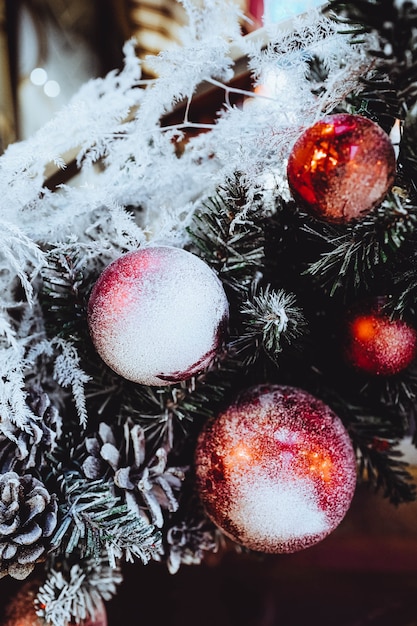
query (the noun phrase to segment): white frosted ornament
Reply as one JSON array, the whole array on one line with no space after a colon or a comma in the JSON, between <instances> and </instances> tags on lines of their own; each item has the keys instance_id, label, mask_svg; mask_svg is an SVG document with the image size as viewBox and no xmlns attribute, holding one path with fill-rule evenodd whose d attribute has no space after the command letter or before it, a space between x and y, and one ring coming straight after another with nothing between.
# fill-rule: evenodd
<instances>
[{"instance_id":1,"label":"white frosted ornament","mask_svg":"<svg viewBox=\"0 0 417 626\"><path fill-rule=\"evenodd\" d=\"M349 508L356 486L356 462L353 447L347 432L338 416L323 402L301 389L276 385L261 385L248 390L218 416L208 421L199 436L195 456L196 485L202 502L209 517L228 536L236 542L252 550L269 553L290 553L312 546L323 539L338 526Z\"/></svg>"},{"instance_id":2,"label":"white frosted ornament","mask_svg":"<svg viewBox=\"0 0 417 626\"><path fill-rule=\"evenodd\" d=\"M167 246L155 246L128 253L115 260L102 273L93 288L88 302L88 321L91 338L98 353L108 366L121 376L136 383L159 386L171 384L184 380L208 367L213 360L221 344L228 320L229 306L222 284L213 270L202 260L186 250Z\"/></svg>"}]
</instances>

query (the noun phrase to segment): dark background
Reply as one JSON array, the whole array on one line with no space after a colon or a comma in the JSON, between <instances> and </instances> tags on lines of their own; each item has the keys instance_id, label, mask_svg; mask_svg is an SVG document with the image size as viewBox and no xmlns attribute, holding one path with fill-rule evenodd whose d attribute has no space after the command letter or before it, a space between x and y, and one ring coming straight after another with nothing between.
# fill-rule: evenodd
<instances>
[{"instance_id":1,"label":"dark background","mask_svg":"<svg viewBox=\"0 0 417 626\"><path fill-rule=\"evenodd\" d=\"M109 626L152 626L292 626L320 625L325 626L417 626L417 503L405 504L395 507L380 496L370 493L365 486L359 486L350 510L340 526L327 538L315 546L296 554L267 556L239 554L230 550L218 555L211 555L205 564L198 566L183 566L176 575L169 574L164 566L157 564L126 568L125 581L116 598L108 604Z\"/></svg>"},{"instance_id":2,"label":"dark background","mask_svg":"<svg viewBox=\"0 0 417 626\"><path fill-rule=\"evenodd\" d=\"M107 603L108 626L369 626L417 626L417 503L394 506L380 496L370 493L364 485L358 487L351 508L338 528L322 542L304 551L290 555L261 555L238 553L229 547L218 554L209 554L204 564L184 566L175 575L169 574L165 565L154 562L146 565L137 564L124 567L124 581L113 600ZM0 581L1 613L21 584L8 578Z\"/></svg>"}]
</instances>

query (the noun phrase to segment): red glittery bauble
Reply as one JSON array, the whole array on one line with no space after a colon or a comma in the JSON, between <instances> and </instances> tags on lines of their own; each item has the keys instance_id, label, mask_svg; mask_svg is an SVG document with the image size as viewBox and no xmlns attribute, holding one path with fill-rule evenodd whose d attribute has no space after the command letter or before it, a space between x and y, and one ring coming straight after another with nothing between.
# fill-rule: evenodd
<instances>
[{"instance_id":1,"label":"red glittery bauble","mask_svg":"<svg viewBox=\"0 0 417 626\"><path fill-rule=\"evenodd\" d=\"M298 139L293 147L288 161L287 172L288 183L294 198L313 216L334 222L345 222L362 216L375 206L381 202L394 182L396 167L395 153L390 139L380 126L365 117L348 114L336 114L325 117L306 130Z\"/></svg>"},{"instance_id":2,"label":"red glittery bauble","mask_svg":"<svg viewBox=\"0 0 417 626\"><path fill-rule=\"evenodd\" d=\"M356 485L356 460L350 438L340 419L327 405L303 390L287 386L263 385L250 389L216 418L208 421L198 439L195 457L197 488L208 515L224 533L236 542L252 550L270 553L295 552L317 543L334 530L344 517L350 505Z\"/></svg>"},{"instance_id":3,"label":"red glittery bauble","mask_svg":"<svg viewBox=\"0 0 417 626\"><path fill-rule=\"evenodd\" d=\"M393 320L387 315L381 311L380 303L376 302L373 306L352 312L347 316L344 346L346 359L354 367L366 374L388 376L396 374L408 367L415 358L417 353L417 331L404 320Z\"/></svg>"},{"instance_id":4,"label":"red glittery bauble","mask_svg":"<svg viewBox=\"0 0 417 626\"><path fill-rule=\"evenodd\" d=\"M88 304L88 320L91 337L98 354L118 374L131 381L146 385L168 385L184 380L202 371L211 364L223 340L227 324L229 309L228 301L221 282L213 270L200 258L183 249L165 246L154 246L125 254L110 264L103 272L93 287Z\"/></svg>"}]
</instances>

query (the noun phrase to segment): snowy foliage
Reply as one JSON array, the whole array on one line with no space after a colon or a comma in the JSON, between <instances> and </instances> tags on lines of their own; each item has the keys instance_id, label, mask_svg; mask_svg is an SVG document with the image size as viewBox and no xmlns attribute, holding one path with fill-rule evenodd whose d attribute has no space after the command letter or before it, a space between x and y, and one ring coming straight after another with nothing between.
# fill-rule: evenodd
<instances>
[{"instance_id":1,"label":"snowy foliage","mask_svg":"<svg viewBox=\"0 0 417 626\"><path fill-rule=\"evenodd\" d=\"M295 296L281 291L271 291L268 287L264 290L260 289L259 293L255 293L242 305L241 312L245 329L236 342L235 349L242 350L246 344L250 344L254 341L258 342L259 348L263 347L268 355L274 360L282 350L282 343L290 342L303 333L305 325L302 312L295 304ZM256 352L251 358L257 357Z\"/></svg>"},{"instance_id":2,"label":"snowy foliage","mask_svg":"<svg viewBox=\"0 0 417 626\"><path fill-rule=\"evenodd\" d=\"M91 268L91 258L103 256L110 260L119 253L155 242L183 246L187 240L186 228L195 211L225 179L239 172L249 189L248 199L268 179L280 180L291 144L302 128L335 105L354 85L366 64L364 48L349 45L332 20L315 11L295 20L291 31L271 26L260 36L241 36L242 17L234 4L218 0L206 1L200 9L191 1L183 0L190 17L181 45L148 60L159 76L153 81L141 81L141 63L135 54L133 41L125 43L125 68L88 82L59 113L32 137L10 146L0 158L0 187L2 195L1 252L1 288L2 292L0 328L6 346L0 357L4 362L1 396L3 404L9 405L12 422L24 424L27 408L19 391L25 366L22 345L27 345L28 336L16 341L13 311L18 306L23 308L33 303L35 279L48 251L58 250L71 240ZM164 116L183 100L190 103L201 87L210 84L224 90L224 103L211 124L201 124L189 119L187 105L182 122L164 126ZM54 375L63 387L72 386L81 423L86 421L82 392L83 375L77 371L76 357L69 347L62 345L48 348L55 363ZM274 71L274 79L267 95L249 93L243 106L231 106L228 99L233 90L227 85L233 76L235 58L245 56L255 80L260 84ZM318 97L306 91L307 61L315 53L327 60L326 88ZM52 191L44 184L51 168L63 167L74 157L81 173L70 183ZM204 132L187 138L179 156L176 142L200 126ZM30 340L44 342L43 337Z\"/></svg>"},{"instance_id":3,"label":"snowy foliage","mask_svg":"<svg viewBox=\"0 0 417 626\"><path fill-rule=\"evenodd\" d=\"M285 166L292 144L302 130L339 104L371 72L366 43L351 45L331 18L314 9L284 28L280 24L243 36L244 17L232 0L180 0L190 18L182 33L181 43L145 61L157 78L143 80L141 62L136 55L134 41L125 42L123 69L87 82L61 111L29 139L11 145L0 158L0 188L3 208L0 224L0 416L0 434L18 446L20 431L30 434L38 419L27 402L29 384L39 382L53 397L58 408L64 406L82 434L90 423L85 387L90 380L80 357L82 340L48 335L41 302L55 258L75 256L77 269L93 276L122 253L155 243L183 247L190 243L189 225L224 182L236 178L246 189L245 201L231 223L225 241L229 249L240 236L238 229L274 211L272 188L286 195ZM52 566L39 596L42 617L56 626L62 626L74 616L82 620L97 607L100 598L108 599L119 581L118 561L158 559L159 547L150 535L141 548L139 528L136 546L126 540L126 526L117 526L109 563L89 567L69 566L57 572ZM176 512L181 479L168 464L168 452L160 447L141 475L140 493L156 526L163 526L165 510ZM262 327L250 328L250 337L261 335L266 351L280 352L281 333L293 337L292 321L302 321L292 300L267 292L247 305L244 315L264 315ZM204 551L216 547L215 535L197 519L190 533L180 520L171 530L167 551L170 570L175 572L181 563L199 563ZM208 89L223 94L223 102L207 122L193 118L193 102ZM325 61L326 76L316 90L307 85L306 76L313 56ZM256 90L244 91L230 86L240 60L251 74ZM73 539L84 538L85 519L72 508L67 516ZM75 162L79 173L66 183L53 187L52 177ZM114 468L121 487L130 486L129 467ZM254 248L248 256L256 267L260 251ZM111 377L106 383L111 391L120 389ZM155 484L164 497L163 505L154 495ZM193 405L186 395L185 403L192 413ZM67 462L72 450L63 450ZM102 404L115 400L109 394Z\"/></svg>"},{"instance_id":4,"label":"snowy foliage","mask_svg":"<svg viewBox=\"0 0 417 626\"><path fill-rule=\"evenodd\" d=\"M110 600L122 578L119 568L111 568L106 562L99 559L91 559L87 564L83 563L83 568L78 564L73 565L69 570L64 572L51 569L45 582L40 588L37 598L37 613L45 622L54 626L66 626L75 615L78 622L94 615L102 609L102 600Z\"/></svg>"}]
</instances>

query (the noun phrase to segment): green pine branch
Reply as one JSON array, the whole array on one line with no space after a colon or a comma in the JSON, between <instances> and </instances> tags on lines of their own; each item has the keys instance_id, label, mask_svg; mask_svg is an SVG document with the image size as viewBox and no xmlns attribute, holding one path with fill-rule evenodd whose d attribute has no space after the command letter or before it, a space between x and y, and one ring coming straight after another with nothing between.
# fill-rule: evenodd
<instances>
[{"instance_id":1,"label":"green pine branch","mask_svg":"<svg viewBox=\"0 0 417 626\"><path fill-rule=\"evenodd\" d=\"M229 181L219 189L217 195L209 199L203 207L194 214L193 222L188 230L192 241L203 258L216 272L225 286L237 294L247 291L259 267L263 265L264 255L264 232L259 203L256 198L252 199L250 208L248 208L247 190L239 182L237 178Z\"/></svg>"},{"instance_id":2,"label":"green pine branch","mask_svg":"<svg viewBox=\"0 0 417 626\"><path fill-rule=\"evenodd\" d=\"M87 296L92 283L92 277L86 276L82 258L75 247L69 246L66 252L52 250L48 255L48 264L42 270L41 304L44 312L45 322L47 332L50 337L59 337L74 340L78 343L82 342L88 333L86 322Z\"/></svg>"},{"instance_id":3,"label":"green pine branch","mask_svg":"<svg viewBox=\"0 0 417 626\"><path fill-rule=\"evenodd\" d=\"M344 227L323 224L309 225L305 230L313 237L324 240L328 249L322 253L319 259L311 263L306 271L331 297L340 291L353 294L363 291L372 291L375 285L374 281L381 275L381 271L386 271L407 257L401 253L406 249L406 244L414 244L417 221L417 206L394 191L389 193L380 206L373 210L361 219L353 222Z\"/></svg>"},{"instance_id":4,"label":"green pine branch","mask_svg":"<svg viewBox=\"0 0 417 626\"><path fill-rule=\"evenodd\" d=\"M365 33L375 35L379 43L367 52L374 60L374 76L369 80L364 81L365 90L361 95L386 117L403 119L407 111L411 110L417 101L417 9L413 2L397 2L393 0L361 0L357 2L346 2L342 0L332 0L325 6L325 11L335 15L338 20L350 29L353 41L357 40Z\"/></svg>"},{"instance_id":5,"label":"green pine branch","mask_svg":"<svg viewBox=\"0 0 417 626\"><path fill-rule=\"evenodd\" d=\"M306 324L302 311L296 304L295 294L288 294L282 290L272 290L269 284L265 289L261 288L250 294L241 306L240 311L242 323L242 330L237 338L231 341L229 348L234 357L242 361L244 365L249 366L259 359L264 352L269 357L278 365L279 355L285 346L292 343L304 333Z\"/></svg>"},{"instance_id":6,"label":"green pine branch","mask_svg":"<svg viewBox=\"0 0 417 626\"><path fill-rule=\"evenodd\" d=\"M382 493L383 497L388 498L391 503L396 504L417 500L417 487L412 476L408 470L408 465L402 458L402 454L398 447L399 440L391 438L391 427L380 421L373 420L371 421L358 422L352 425L350 433L358 455L358 472L359 478L368 484L375 492Z\"/></svg>"},{"instance_id":7,"label":"green pine branch","mask_svg":"<svg viewBox=\"0 0 417 626\"><path fill-rule=\"evenodd\" d=\"M60 508L60 522L51 540L51 549L67 556L75 552L83 558L98 557L105 551L110 566L115 567L119 560L132 561L137 558L146 563L152 558L156 558L160 550L161 537L159 531L132 512L113 494L111 484L100 480L90 481L80 478L74 474L63 475L62 496Z\"/></svg>"},{"instance_id":8,"label":"green pine branch","mask_svg":"<svg viewBox=\"0 0 417 626\"><path fill-rule=\"evenodd\" d=\"M381 410L384 414L387 413L388 419L396 425L396 429L395 433L397 437L405 436L413 427L417 413L416 409L417 395L417 369L414 363L405 370L394 376L386 377L379 377L369 379L365 384L361 384L358 392L369 405Z\"/></svg>"},{"instance_id":9,"label":"green pine branch","mask_svg":"<svg viewBox=\"0 0 417 626\"><path fill-rule=\"evenodd\" d=\"M137 385L131 387L128 394L123 398L121 414L128 416L141 425L146 434L147 445L149 450L155 450L161 446L178 453L193 435L201 423L216 413L229 395L235 381L239 374L239 369L225 350L218 357L210 369L180 384L170 386L156 387Z\"/></svg>"},{"instance_id":10,"label":"green pine branch","mask_svg":"<svg viewBox=\"0 0 417 626\"><path fill-rule=\"evenodd\" d=\"M417 304L417 255L414 254L409 257L410 263L410 267L404 269L393 277L392 296L387 303L386 309L389 314L402 318L407 313L414 318L417 312L416 302Z\"/></svg>"}]
</instances>

